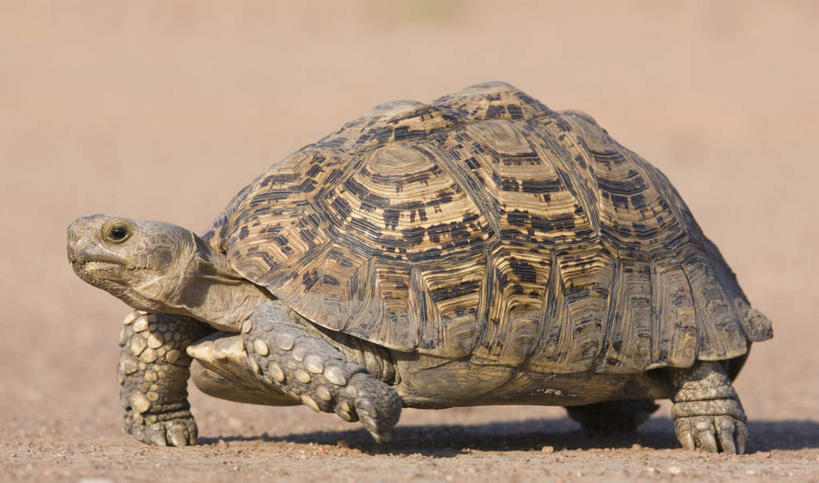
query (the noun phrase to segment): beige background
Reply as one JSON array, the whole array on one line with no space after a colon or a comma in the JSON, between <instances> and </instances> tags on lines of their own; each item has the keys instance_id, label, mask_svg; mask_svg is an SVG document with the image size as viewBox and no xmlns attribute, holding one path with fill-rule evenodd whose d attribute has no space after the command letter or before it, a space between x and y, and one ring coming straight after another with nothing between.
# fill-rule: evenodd
<instances>
[{"instance_id":1,"label":"beige background","mask_svg":"<svg viewBox=\"0 0 819 483\"><path fill-rule=\"evenodd\" d=\"M568 478L667 478L677 471L688 477L770 478L789 475L819 479L819 332L817 138L819 127L819 2L509 2L433 1L284 3L239 1L57 2L0 0L0 204L4 223L0 245L0 479L148 478L154 473L182 479L225 479L232 475L327 478L514 479L546 476ZM383 101L404 98L426 101L486 80L506 80L555 109L576 108L592 114L616 139L656 164L672 179L709 237L720 247L753 304L773 319L776 337L756 347L737 384L757 438L750 457L717 458L676 450L667 407L636 436L586 439L558 408L483 408L405 413L393 444L377 448L355 427L304 408L277 409L242 406L192 394L203 446L182 450L147 448L121 433L115 370L119 325L126 308L111 296L84 284L72 274L65 257L65 225L81 214L102 212L169 221L201 231L241 187L270 164ZM556 453L541 454L542 445L554 445Z\"/></svg>"}]
</instances>

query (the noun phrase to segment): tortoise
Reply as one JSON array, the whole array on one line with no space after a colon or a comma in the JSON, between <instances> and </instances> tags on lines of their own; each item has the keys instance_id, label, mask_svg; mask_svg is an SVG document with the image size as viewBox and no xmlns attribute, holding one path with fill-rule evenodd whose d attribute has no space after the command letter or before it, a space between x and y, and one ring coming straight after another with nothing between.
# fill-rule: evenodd
<instances>
[{"instance_id":1,"label":"tortoise","mask_svg":"<svg viewBox=\"0 0 819 483\"><path fill-rule=\"evenodd\" d=\"M429 408L507 404L560 405L589 431L633 430L656 409L655 399L670 398L676 436L684 448L742 454L748 440L746 417L732 384L753 343L772 338L771 322L749 303L717 247L706 238L677 191L659 170L612 139L589 115L575 111L555 111L507 83L478 84L428 104L411 101L387 102L275 164L240 191L202 236L172 224L97 214L79 218L68 227L68 257L77 276L137 309L126 317L120 340L119 376L126 431L142 442L163 445L196 444L197 430L187 402L187 378L206 394L235 401L272 405L301 404L360 423L380 442L398 421L402 407Z\"/></svg>"}]
</instances>

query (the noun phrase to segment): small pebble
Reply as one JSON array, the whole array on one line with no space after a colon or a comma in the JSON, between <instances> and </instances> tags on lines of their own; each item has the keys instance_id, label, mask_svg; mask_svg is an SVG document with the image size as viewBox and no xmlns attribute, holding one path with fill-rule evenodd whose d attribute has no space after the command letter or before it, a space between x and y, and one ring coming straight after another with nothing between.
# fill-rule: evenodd
<instances>
[{"instance_id":1,"label":"small pebble","mask_svg":"<svg viewBox=\"0 0 819 483\"><path fill-rule=\"evenodd\" d=\"M224 449L229 447L228 443L223 439L220 438L217 442L217 446L220 448Z\"/></svg>"},{"instance_id":2,"label":"small pebble","mask_svg":"<svg viewBox=\"0 0 819 483\"><path fill-rule=\"evenodd\" d=\"M668 473L676 475L676 474L680 474L682 471L680 467L676 466L672 466L667 469Z\"/></svg>"},{"instance_id":3,"label":"small pebble","mask_svg":"<svg viewBox=\"0 0 819 483\"><path fill-rule=\"evenodd\" d=\"M554 447L552 446L547 446L549 445L541 447L541 452L544 453L554 453Z\"/></svg>"}]
</instances>

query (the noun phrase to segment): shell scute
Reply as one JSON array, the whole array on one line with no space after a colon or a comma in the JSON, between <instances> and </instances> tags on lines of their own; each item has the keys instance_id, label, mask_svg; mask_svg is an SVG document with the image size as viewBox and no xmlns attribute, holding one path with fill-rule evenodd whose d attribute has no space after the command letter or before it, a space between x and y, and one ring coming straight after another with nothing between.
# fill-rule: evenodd
<instances>
[{"instance_id":1,"label":"shell scute","mask_svg":"<svg viewBox=\"0 0 819 483\"><path fill-rule=\"evenodd\" d=\"M502 82L490 82L471 86L456 93L437 99L433 104L444 106L472 120L504 119L511 120L523 120L545 115L552 112L548 107L508 83Z\"/></svg>"},{"instance_id":2,"label":"shell scute","mask_svg":"<svg viewBox=\"0 0 819 483\"><path fill-rule=\"evenodd\" d=\"M453 127L461 121L462 115L441 105L429 105L414 101L394 101L377 106L357 119L346 124L338 131L320 140L314 145L319 148L332 148L343 152L354 151L363 151L391 142L410 142L424 139L436 133Z\"/></svg>"}]
</instances>

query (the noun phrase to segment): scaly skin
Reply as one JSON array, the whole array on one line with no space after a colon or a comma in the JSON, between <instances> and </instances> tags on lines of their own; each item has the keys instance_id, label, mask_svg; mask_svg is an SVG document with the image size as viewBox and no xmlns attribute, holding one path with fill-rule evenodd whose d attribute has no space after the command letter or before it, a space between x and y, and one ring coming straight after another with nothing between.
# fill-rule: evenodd
<instances>
[{"instance_id":1,"label":"scaly skin","mask_svg":"<svg viewBox=\"0 0 819 483\"><path fill-rule=\"evenodd\" d=\"M188 345L213 331L213 329L193 319L176 315L150 314L140 311L134 311L126 316L120 338L120 361L118 367L118 379L121 386L121 401L125 410L124 429L136 439L146 444L179 446L194 445L197 441L197 427L190 412L187 397L187 384L191 359L184 350Z\"/></svg>"},{"instance_id":2,"label":"scaly skin","mask_svg":"<svg viewBox=\"0 0 819 483\"><path fill-rule=\"evenodd\" d=\"M365 368L351 361L325 339L309 333L292 318L291 311L277 301L262 305L242 327L244 347L248 355L248 363L260 381L275 390L284 392L316 411L334 412L346 421L359 420L378 442L384 441L388 433L399 419L403 402L391 387L369 374Z\"/></svg>"},{"instance_id":3,"label":"scaly skin","mask_svg":"<svg viewBox=\"0 0 819 483\"><path fill-rule=\"evenodd\" d=\"M731 454L740 454L744 452L749 439L746 418L741 404L728 376L720 363L699 361L691 369L672 371L672 383L674 388L672 413L677 437L683 447L690 450L703 449L709 452L716 452L720 451Z\"/></svg>"}]
</instances>

